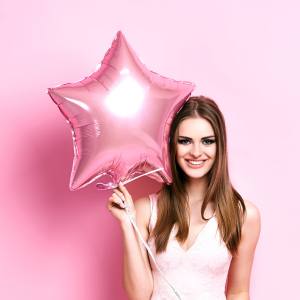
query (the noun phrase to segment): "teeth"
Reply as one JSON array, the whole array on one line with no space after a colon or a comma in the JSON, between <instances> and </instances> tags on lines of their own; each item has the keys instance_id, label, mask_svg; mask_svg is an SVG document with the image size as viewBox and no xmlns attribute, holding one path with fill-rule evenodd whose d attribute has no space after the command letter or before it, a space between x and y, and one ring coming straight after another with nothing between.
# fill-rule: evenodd
<instances>
[{"instance_id":1,"label":"teeth","mask_svg":"<svg viewBox=\"0 0 300 300\"><path fill-rule=\"evenodd\" d=\"M200 165L204 164L204 161L197 161L189 160L188 162L192 164L193 165Z\"/></svg>"}]
</instances>

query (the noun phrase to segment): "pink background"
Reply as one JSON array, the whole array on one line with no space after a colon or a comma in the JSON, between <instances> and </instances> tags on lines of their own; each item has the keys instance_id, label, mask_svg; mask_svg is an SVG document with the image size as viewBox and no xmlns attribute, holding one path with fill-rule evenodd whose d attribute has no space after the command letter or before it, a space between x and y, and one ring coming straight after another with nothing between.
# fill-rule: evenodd
<instances>
[{"instance_id":1,"label":"pink background","mask_svg":"<svg viewBox=\"0 0 300 300\"><path fill-rule=\"evenodd\" d=\"M262 219L262 229L253 267L251 282L251 299L297 299L299 287L300 252L299 231L299 144L299 55L300 51L298 15L300 7L297 1L160 1L156 0L98 1L57 1L16 1L0 0L1 70L1 129L0 272L0 298L8 300L16 299L31 300L72 300L127 299L121 287L122 239L119 223L107 212L106 202L110 192L99 192L93 185L76 192L69 192L68 185L73 155L71 131L61 114L46 92L48 87L79 80L93 72L103 57L118 30L122 30L142 61L152 70L175 79L193 81L198 86L194 94L203 94L216 100L225 116L228 130L230 174L234 185L242 195L259 207ZM147 178L127 186L135 199L157 190L159 185Z\"/></svg>"}]
</instances>

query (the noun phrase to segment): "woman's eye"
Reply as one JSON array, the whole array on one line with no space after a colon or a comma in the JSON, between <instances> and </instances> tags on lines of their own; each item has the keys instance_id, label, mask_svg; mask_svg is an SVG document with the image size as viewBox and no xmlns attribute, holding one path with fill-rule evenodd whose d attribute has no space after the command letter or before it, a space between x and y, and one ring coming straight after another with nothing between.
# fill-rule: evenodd
<instances>
[{"instance_id":1,"label":"woman's eye","mask_svg":"<svg viewBox=\"0 0 300 300\"><path fill-rule=\"evenodd\" d=\"M203 140L203 144L206 145L210 145L214 143L216 141L211 139L205 139L207 140Z\"/></svg>"},{"instance_id":2,"label":"woman's eye","mask_svg":"<svg viewBox=\"0 0 300 300\"><path fill-rule=\"evenodd\" d=\"M187 139L180 139L179 138L178 143L186 145L187 144L191 141Z\"/></svg>"}]
</instances>

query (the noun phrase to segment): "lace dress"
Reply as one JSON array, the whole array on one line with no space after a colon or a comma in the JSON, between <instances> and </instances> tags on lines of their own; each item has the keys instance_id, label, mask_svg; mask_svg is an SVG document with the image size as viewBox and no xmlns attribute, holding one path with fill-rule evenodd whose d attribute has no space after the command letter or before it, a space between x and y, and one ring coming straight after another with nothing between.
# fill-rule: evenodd
<instances>
[{"instance_id":1,"label":"lace dress","mask_svg":"<svg viewBox=\"0 0 300 300\"><path fill-rule=\"evenodd\" d=\"M204 226L196 238L195 242L187 251L182 248L175 237L177 231L174 224L167 247L166 251L157 255L155 251L154 239L152 237L148 239L147 243L153 254L158 265L165 276L178 292L183 300L226 300L225 291L225 287L228 271L232 257L225 244L219 235L217 219L214 215ZM152 260L150 260L154 282L154 287L151 300L176 300L178 299L170 287L163 279ZM149 197L151 206L151 215L149 223L149 228L150 232L154 227L157 216L157 195L152 193Z\"/></svg>"}]
</instances>

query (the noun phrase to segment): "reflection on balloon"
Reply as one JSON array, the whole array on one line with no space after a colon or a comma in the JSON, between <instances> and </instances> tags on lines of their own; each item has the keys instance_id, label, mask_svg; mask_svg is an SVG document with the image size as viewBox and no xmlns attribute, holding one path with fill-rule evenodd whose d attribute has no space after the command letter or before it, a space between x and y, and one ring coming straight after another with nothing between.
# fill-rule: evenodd
<instances>
[{"instance_id":1,"label":"reflection on balloon","mask_svg":"<svg viewBox=\"0 0 300 300\"><path fill-rule=\"evenodd\" d=\"M130 76L128 69L124 69L120 71L121 76L122 75L120 83L109 93L105 100L105 103L110 111L118 116L130 118L134 115L141 111L146 91L138 83L134 78ZM127 104L130 103L130 105Z\"/></svg>"},{"instance_id":2,"label":"reflection on balloon","mask_svg":"<svg viewBox=\"0 0 300 300\"><path fill-rule=\"evenodd\" d=\"M194 83L179 81L164 77L148 69L139 59L120 30L96 71L79 82L73 83L67 83L57 87L48 89L49 94L71 127L73 139L74 153L73 163L69 186L71 190L80 189L96 180L98 189L111 189L116 187L120 181L126 183L146 175L160 182L172 183L168 154L168 137L170 124L174 115L188 98L194 88Z\"/></svg>"}]
</instances>

